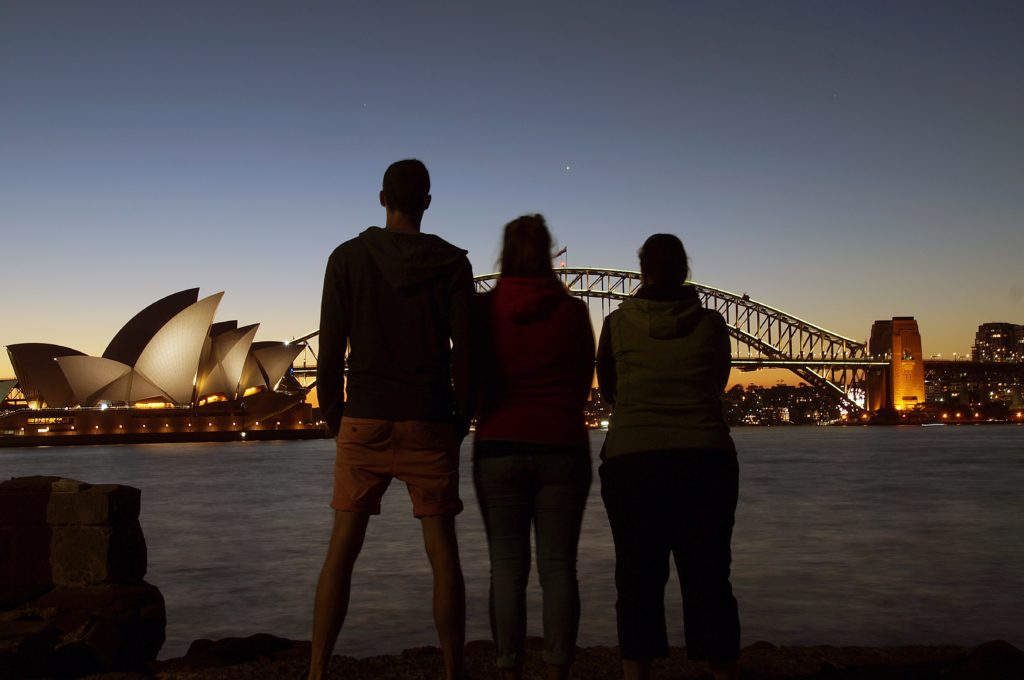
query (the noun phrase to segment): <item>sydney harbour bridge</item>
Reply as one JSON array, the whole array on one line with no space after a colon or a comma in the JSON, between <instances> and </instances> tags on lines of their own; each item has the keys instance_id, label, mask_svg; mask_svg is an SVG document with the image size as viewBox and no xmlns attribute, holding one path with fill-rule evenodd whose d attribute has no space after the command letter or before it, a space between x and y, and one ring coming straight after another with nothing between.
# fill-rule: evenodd
<instances>
[{"instance_id":1,"label":"sydney harbour bridge","mask_svg":"<svg viewBox=\"0 0 1024 680\"><path fill-rule=\"evenodd\" d=\"M890 361L871 357L865 344L839 335L744 295L739 295L690 281L696 289L703 305L722 314L727 324L733 345L732 365L742 371L760 368L786 368L807 383L833 395L845 410L858 413L864 410L868 368L888 366ZM553 271L572 294L587 301L593 312L599 307L602 315L610 311L622 300L631 296L640 285L640 274L636 271L612 269L559 267ZM308 344L306 350L295 360L294 373L306 387L314 387L318 330L292 340ZM497 273L474 277L477 292L489 291L499 278Z\"/></svg>"}]
</instances>

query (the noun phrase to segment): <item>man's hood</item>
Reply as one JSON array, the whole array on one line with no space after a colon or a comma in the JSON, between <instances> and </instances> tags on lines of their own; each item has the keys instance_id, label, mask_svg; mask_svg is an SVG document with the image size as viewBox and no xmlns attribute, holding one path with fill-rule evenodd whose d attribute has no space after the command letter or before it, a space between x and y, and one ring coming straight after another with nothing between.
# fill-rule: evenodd
<instances>
[{"instance_id":1,"label":"man's hood","mask_svg":"<svg viewBox=\"0 0 1024 680\"><path fill-rule=\"evenodd\" d=\"M511 319L515 323L525 324L550 317L566 294L565 289L559 281L553 277L535 277L531 278L503 277L497 283L494 302L496 312Z\"/></svg>"},{"instance_id":2,"label":"man's hood","mask_svg":"<svg viewBox=\"0 0 1024 680\"><path fill-rule=\"evenodd\" d=\"M360 238L389 285L398 291L420 286L436 278L449 274L464 261L467 251L456 247L435 235L416 232L400 232L377 227L370 227L360 234Z\"/></svg>"},{"instance_id":3,"label":"man's hood","mask_svg":"<svg viewBox=\"0 0 1024 680\"><path fill-rule=\"evenodd\" d=\"M642 323L646 320L649 336L658 339L673 339L690 335L705 316L705 310L701 304L695 288L691 286L682 286L666 294L662 291L640 289L633 298L623 301L619 308Z\"/></svg>"}]
</instances>

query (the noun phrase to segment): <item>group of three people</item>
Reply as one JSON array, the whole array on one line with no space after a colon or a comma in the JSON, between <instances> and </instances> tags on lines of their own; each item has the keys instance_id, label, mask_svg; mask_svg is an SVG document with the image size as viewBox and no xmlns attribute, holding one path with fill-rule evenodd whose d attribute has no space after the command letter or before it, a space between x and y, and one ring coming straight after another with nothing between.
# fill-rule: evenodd
<instances>
[{"instance_id":1,"label":"group of three people","mask_svg":"<svg viewBox=\"0 0 1024 680\"><path fill-rule=\"evenodd\" d=\"M338 247L329 258L323 291L317 383L322 412L337 441L333 492L334 526L315 598L310 680L322 679L348 607L352 573L368 524L392 478L406 482L434 576L433 610L448 680L461 679L465 626L465 589L458 553L454 516L463 509L458 490L460 445L475 417L473 479L488 541L491 564L490 617L499 668L505 680L522 678L526 632L525 594L531 562L530 532L535 529L538 574L543 596L544 659L549 680L569 678L581 613L576 565L581 522L592 479L589 439L583 414L594 376L595 342L586 304L570 295L551 269L551 236L541 215L522 216L505 226L499 280L492 291L476 296L466 252L420 230L421 217L431 202L429 175L421 161L407 160L392 164L385 173L379 199L386 212L385 228L372 227ZM735 677L740 624L730 582L730 543L739 482L736 454L720 404L730 367L729 336L721 315L703 308L693 288L685 285L689 267L683 245L674 235L656 234L640 250L641 287L605 319L597 352L597 376L602 395L615 409L601 455L601 490L615 542L618 632L626 680L648 678L652 660L669 653L663 602L670 557L674 557L683 595L687 651L690 658L707 660L715 677Z\"/></svg>"}]
</instances>

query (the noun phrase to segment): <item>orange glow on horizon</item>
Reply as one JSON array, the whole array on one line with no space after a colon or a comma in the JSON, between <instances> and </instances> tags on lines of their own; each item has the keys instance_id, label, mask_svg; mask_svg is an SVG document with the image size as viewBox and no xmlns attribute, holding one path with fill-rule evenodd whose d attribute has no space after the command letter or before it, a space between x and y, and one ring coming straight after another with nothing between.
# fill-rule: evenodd
<instances>
[{"instance_id":1,"label":"orange glow on horizon","mask_svg":"<svg viewBox=\"0 0 1024 680\"><path fill-rule=\"evenodd\" d=\"M770 387L780 384L794 386L806 383L802 379L790 370L782 368L768 368L751 371L741 371L735 368L731 371L726 390L730 389L736 385L744 387L751 384L760 387Z\"/></svg>"}]
</instances>

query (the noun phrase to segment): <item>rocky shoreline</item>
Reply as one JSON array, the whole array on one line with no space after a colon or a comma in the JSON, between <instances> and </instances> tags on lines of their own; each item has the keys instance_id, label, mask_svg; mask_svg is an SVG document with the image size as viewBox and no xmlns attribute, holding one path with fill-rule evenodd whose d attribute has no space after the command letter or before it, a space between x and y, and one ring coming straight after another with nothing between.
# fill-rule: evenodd
<instances>
[{"instance_id":1,"label":"rocky shoreline","mask_svg":"<svg viewBox=\"0 0 1024 680\"><path fill-rule=\"evenodd\" d=\"M0 679L34 677L84 677L109 680L210 680L303 678L310 654L310 642L289 640L266 634L218 640L196 640L182 658L154 661L164 641L165 611L160 590L145 582L147 551L139 520L140 490L118 485L97 485L52 477L29 477L0 482ZM811 646L781 647L762 641L743 649L740 661L741 676L747 680L792 679L911 680L1024 680L1024 653L1003 640L972 647L952 646L856 647ZM328 676L339 680L440 680L442 664L440 650L424 646L393 655L362 658L334 656ZM580 648L571 677L581 680L618 680L622 676L616 647ZM466 645L466 671L472 680L499 680L492 643L477 640ZM673 648L670 658L657 663L654 680L708 678L701 663L688 662L683 649ZM530 680L543 678L542 640L529 639L525 678Z\"/></svg>"},{"instance_id":2,"label":"rocky shoreline","mask_svg":"<svg viewBox=\"0 0 1024 680\"><path fill-rule=\"evenodd\" d=\"M743 649L741 657L741 677L747 680L815 679L886 680L1024 680L1024 653L1006 642L994 641L975 647L943 646L859 647L808 646L788 647L759 642ZM193 643L185 657L155 663L150 674L111 673L86 676L92 680L134 680L148 677L163 680L299 679L307 665L310 644L262 634L244 638L230 638L218 641L200 640ZM433 646L406 650L402 654L361 658L334 656L328 677L343 680L441 680L441 652ZM617 647L591 647L580 649L571 677L583 680L619 680L621 676ZM671 657L656 664L654 680L688 680L708 677L702 664L686 660L684 650L673 647ZM500 680L494 665L493 645L487 640L467 644L466 670L471 680ZM541 640L531 637L526 666L526 680L542 679Z\"/></svg>"}]
</instances>

